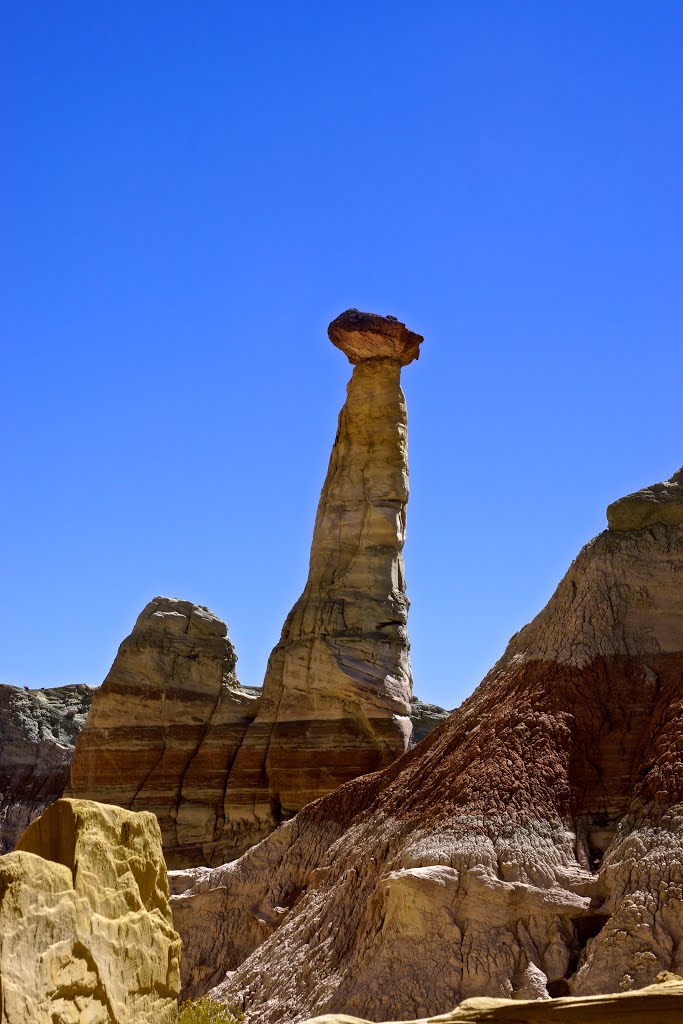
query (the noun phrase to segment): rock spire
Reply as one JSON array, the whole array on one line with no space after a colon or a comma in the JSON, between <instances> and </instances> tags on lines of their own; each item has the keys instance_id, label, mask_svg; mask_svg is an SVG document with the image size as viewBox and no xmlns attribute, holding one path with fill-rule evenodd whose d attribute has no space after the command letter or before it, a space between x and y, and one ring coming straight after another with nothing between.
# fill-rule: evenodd
<instances>
[{"instance_id":1,"label":"rock spire","mask_svg":"<svg viewBox=\"0 0 683 1024\"><path fill-rule=\"evenodd\" d=\"M316 515L306 587L287 618L280 640L269 660L259 712L237 756L228 793L230 818L253 816L258 820L286 817L351 778L386 766L408 747L411 731L409 716L412 685L407 632L407 604L402 553L405 537L408 482L406 405L400 385L401 367L417 356L421 338L394 319L349 310L329 326L330 339L356 364L350 381Z\"/></svg>"}]
</instances>

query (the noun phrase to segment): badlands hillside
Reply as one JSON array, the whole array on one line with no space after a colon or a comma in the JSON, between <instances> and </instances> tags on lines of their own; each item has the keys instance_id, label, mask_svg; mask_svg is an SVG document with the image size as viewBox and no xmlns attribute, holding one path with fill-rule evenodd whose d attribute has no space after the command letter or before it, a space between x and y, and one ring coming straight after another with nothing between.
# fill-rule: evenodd
<instances>
[{"instance_id":1,"label":"badlands hillside","mask_svg":"<svg viewBox=\"0 0 683 1024\"><path fill-rule=\"evenodd\" d=\"M650 984L663 969L683 975L683 471L670 480L616 502L608 511L609 528L581 551L545 609L517 635L473 695L424 741L384 771L355 780L308 807L233 864L181 874L175 883L174 919L185 943L183 973L188 992L207 991L245 1006L249 1022L302 1021L314 1013L341 1012L378 1021L444 1014L469 996L533 999L630 991Z\"/></svg>"},{"instance_id":2,"label":"badlands hillside","mask_svg":"<svg viewBox=\"0 0 683 1024\"><path fill-rule=\"evenodd\" d=\"M143 610L101 687L28 692L6 687L0 819L4 849L17 848L0 859L0 1024L174 1024L180 982L183 998L205 995L243 1011L246 1024L297 1024L322 1013L320 1024L399 1020L490 1021L671 1022L683 1015L683 848L683 472L610 505L607 529L580 551L546 608L516 636L472 696L451 715L413 699L403 558L408 490L406 407L400 385L401 368L417 358L422 339L394 318L348 310L330 325L329 336L354 365L316 518L307 583L271 656L262 690L240 686L226 625L204 606L158 597Z\"/></svg>"}]
</instances>

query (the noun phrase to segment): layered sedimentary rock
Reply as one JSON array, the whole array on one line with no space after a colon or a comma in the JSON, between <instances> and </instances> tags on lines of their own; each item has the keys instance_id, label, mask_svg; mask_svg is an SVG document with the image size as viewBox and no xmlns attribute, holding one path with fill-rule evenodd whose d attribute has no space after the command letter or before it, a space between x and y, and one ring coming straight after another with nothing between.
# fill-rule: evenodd
<instances>
[{"instance_id":1,"label":"layered sedimentary rock","mask_svg":"<svg viewBox=\"0 0 683 1024\"><path fill-rule=\"evenodd\" d=\"M155 812L159 820L170 867L220 863L236 857L309 802L350 779L385 767L407 748L412 730L410 697L412 686L406 623L408 610L402 556L408 488L406 407L400 385L401 366L417 357L420 338L395 319L348 311L330 325L330 336L355 365L317 512L306 588L288 617L270 660L260 696L239 686L234 673L235 657L223 623L206 609L177 600L156 598L142 613L96 697L73 762L70 794ZM425 711L420 728L428 728Z\"/></svg>"},{"instance_id":2,"label":"layered sedimentary rock","mask_svg":"<svg viewBox=\"0 0 683 1024\"><path fill-rule=\"evenodd\" d=\"M656 983L634 992L584 997L569 997L538 1001L479 998L468 999L457 1009L450 1013L412 1022L387 1022L387 1024L552 1024L556 1021L574 1024L678 1024L683 1018L683 978L663 971ZM371 1022L343 1014L319 1016L305 1024L371 1024Z\"/></svg>"},{"instance_id":3,"label":"layered sedimentary rock","mask_svg":"<svg viewBox=\"0 0 683 1024\"><path fill-rule=\"evenodd\" d=\"M223 828L225 791L232 760L255 713L258 697L254 691L240 686L235 673L236 657L224 623L205 607L174 599L157 597L143 609L130 636L122 642L111 670L95 696L86 726L78 739L68 794L113 804L130 809L152 811L159 819L167 861L172 865L211 863L214 845Z\"/></svg>"},{"instance_id":4,"label":"layered sedimentary rock","mask_svg":"<svg viewBox=\"0 0 683 1024\"><path fill-rule=\"evenodd\" d=\"M30 822L49 804L61 796L68 781L70 765L76 738L83 726L94 692L90 686L74 685L48 689L29 690L0 684L0 854L11 850Z\"/></svg>"},{"instance_id":5,"label":"layered sedimentary rock","mask_svg":"<svg viewBox=\"0 0 683 1024\"><path fill-rule=\"evenodd\" d=\"M546 608L512 639L504 655L472 696L438 729L383 772L355 780L304 810L237 862L177 880L184 893L174 898L174 919L188 946L184 979L189 993L206 990L244 1004L249 1022L302 1021L315 1013L342 1012L377 1020L414 1018L449 1012L466 998L477 996L529 999L629 991L647 985L664 969L683 974L683 525L671 517L671 501L661 501L661 523L648 496L648 526L627 530L622 520L588 544L575 560Z\"/></svg>"},{"instance_id":6,"label":"layered sedimentary rock","mask_svg":"<svg viewBox=\"0 0 683 1024\"><path fill-rule=\"evenodd\" d=\"M0 857L0 1018L4 1024L171 1024L177 1020L180 942L171 920L166 874L157 822L151 813L136 814L83 801L58 800L32 823L19 841L16 851Z\"/></svg>"},{"instance_id":7,"label":"layered sedimentary rock","mask_svg":"<svg viewBox=\"0 0 683 1024\"><path fill-rule=\"evenodd\" d=\"M280 641L270 656L258 713L238 753L230 780L226 817L267 830L308 803L354 777L383 768L407 748L411 734L410 701L412 685L407 634L407 611L402 554L408 489L406 406L400 385L401 366L417 357L421 338L394 319L349 310L329 326L330 339L355 362L316 516L306 588L287 618Z\"/></svg>"}]
</instances>

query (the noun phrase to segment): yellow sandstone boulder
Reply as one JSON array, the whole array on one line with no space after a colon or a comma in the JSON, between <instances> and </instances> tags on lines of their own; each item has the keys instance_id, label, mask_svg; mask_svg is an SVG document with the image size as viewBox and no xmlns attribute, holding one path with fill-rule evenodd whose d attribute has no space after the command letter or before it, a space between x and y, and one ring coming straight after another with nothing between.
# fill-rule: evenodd
<instances>
[{"instance_id":1,"label":"yellow sandstone boulder","mask_svg":"<svg viewBox=\"0 0 683 1024\"><path fill-rule=\"evenodd\" d=\"M177 1020L180 944L169 910L167 877L158 822L150 812L136 813L87 801L63 799L49 806L22 836L15 851L0 858L0 1024L172 1024Z\"/></svg>"},{"instance_id":2,"label":"yellow sandstone boulder","mask_svg":"<svg viewBox=\"0 0 683 1024\"><path fill-rule=\"evenodd\" d=\"M513 1000L482 997L467 999L453 1012L412 1022L387 1022L387 1024L555 1024L629 1024L679 1024L683 1019L683 978L663 971L654 984L642 989L625 993L579 997L569 997L547 1000ZM329 1014L311 1019L305 1024L370 1024L370 1022L343 1014Z\"/></svg>"}]
</instances>

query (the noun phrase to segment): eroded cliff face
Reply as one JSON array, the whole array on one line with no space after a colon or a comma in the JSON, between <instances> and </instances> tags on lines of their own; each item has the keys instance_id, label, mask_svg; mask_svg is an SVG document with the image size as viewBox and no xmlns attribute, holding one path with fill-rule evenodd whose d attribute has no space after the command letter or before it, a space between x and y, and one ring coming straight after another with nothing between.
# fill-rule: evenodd
<instances>
[{"instance_id":1,"label":"eroded cliff face","mask_svg":"<svg viewBox=\"0 0 683 1024\"><path fill-rule=\"evenodd\" d=\"M169 867L222 863L238 856L307 804L351 779L386 766L407 749L411 735L411 678L403 558L408 483L406 406L400 385L401 367L417 357L421 338L395 319L349 310L330 325L330 336L354 364L315 521L307 584L285 623L280 641L270 658L261 692L240 688L234 673L235 655L224 624L207 609L174 599L157 598L144 610L96 696L72 764L69 794L155 812L159 820ZM429 713L420 711L420 729L427 729Z\"/></svg>"},{"instance_id":2,"label":"eroded cliff face","mask_svg":"<svg viewBox=\"0 0 683 1024\"><path fill-rule=\"evenodd\" d=\"M173 916L186 942L185 983L189 992L213 989L218 996L243 1002L249 1022L301 1021L315 1013L343 1012L379 1020L421 1017L449 1011L468 996L538 998L629 991L650 983L662 969L683 974L683 515L675 516L669 487L659 523L649 490L641 500L648 504L647 526L631 529L622 520L585 546L545 609L512 639L504 655L470 699L415 748L380 773L353 781L304 810L237 862L178 880Z\"/></svg>"},{"instance_id":3,"label":"eroded cliff face","mask_svg":"<svg viewBox=\"0 0 683 1024\"><path fill-rule=\"evenodd\" d=\"M96 693L86 725L78 738L68 795L115 804L128 809L152 811L158 817L166 856L170 866L209 863L224 822L224 799L232 760L254 716L259 695L239 685L235 672L236 657L224 623L206 608L175 599L156 597L141 613L130 636L123 641L109 674Z\"/></svg>"},{"instance_id":4,"label":"eroded cliff face","mask_svg":"<svg viewBox=\"0 0 683 1024\"><path fill-rule=\"evenodd\" d=\"M45 689L31 690L0 684L0 854L11 850L30 822L42 812L46 806L61 796L67 783L76 739L84 724L94 693L90 686L76 685Z\"/></svg>"},{"instance_id":5,"label":"eroded cliff face","mask_svg":"<svg viewBox=\"0 0 683 1024\"><path fill-rule=\"evenodd\" d=\"M137 814L84 801L58 800L27 828L15 851L0 858L0 1019L5 1024L170 1024L177 1020L180 940L173 927L168 901L168 888L158 825L152 814Z\"/></svg>"}]
</instances>

